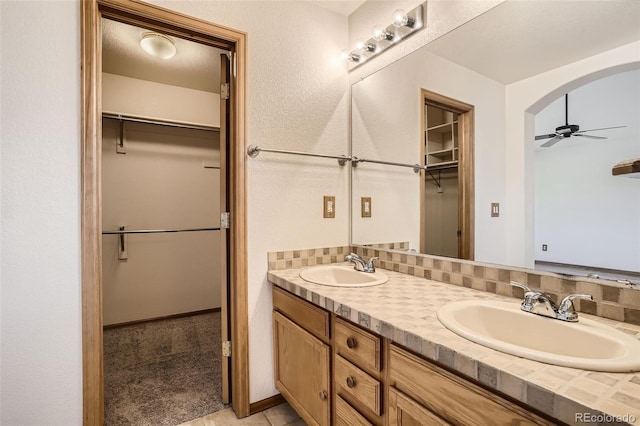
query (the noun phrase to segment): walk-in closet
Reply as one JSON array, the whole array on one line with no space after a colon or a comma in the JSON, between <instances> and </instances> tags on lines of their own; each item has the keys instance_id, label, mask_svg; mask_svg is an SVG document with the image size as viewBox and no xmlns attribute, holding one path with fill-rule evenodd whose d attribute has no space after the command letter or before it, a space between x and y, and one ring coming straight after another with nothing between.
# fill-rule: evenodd
<instances>
[{"instance_id":1,"label":"walk-in closet","mask_svg":"<svg viewBox=\"0 0 640 426\"><path fill-rule=\"evenodd\" d=\"M224 148L221 144L220 113L221 64L226 52L215 48L103 18L102 85L102 275L105 425L176 425L222 409L224 405L222 393L223 361L222 355L223 301L226 285L226 237L220 227L220 215L226 197Z\"/></svg>"}]
</instances>

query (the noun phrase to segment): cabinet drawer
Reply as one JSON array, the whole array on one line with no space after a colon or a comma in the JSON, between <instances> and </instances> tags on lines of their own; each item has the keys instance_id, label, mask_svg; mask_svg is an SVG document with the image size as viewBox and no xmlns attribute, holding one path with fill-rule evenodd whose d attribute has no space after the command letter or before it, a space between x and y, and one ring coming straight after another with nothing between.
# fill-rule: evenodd
<instances>
[{"instance_id":1,"label":"cabinet drawer","mask_svg":"<svg viewBox=\"0 0 640 426\"><path fill-rule=\"evenodd\" d=\"M381 360L381 338L341 319L337 318L335 326L335 344L336 352L361 367L373 371L380 371L381 367L380 358Z\"/></svg>"},{"instance_id":2,"label":"cabinet drawer","mask_svg":"<svg viewBox=\"0 0 640 426\"><path fill-rule=\"evenodd\" d=\"M300 326L320 338L326 340L330 338L330 313L286 291L274 286L273 289L273 305L274 309L280 312Z\"/></svg>"},{"instance_id":3,"label":"cabinet drawer","mask_svg":"<svg viewBox=\"0 0 640 426\"><path fill-rule=\"evenodd\" d=\"M389 384L444 420L457 424L484 426L489 424L548 425L553 424L531 412L473 383L443 369L392 344L389 359Z\"/></svg>"},{"instance_id":4,"label":"cabinet drawer","mask_svg":"<svg viewBox=\"0 0 640 426\"><path fill-rule=\"evenodd\" d=\"M419 425L442 426L450 426L451 424L443 420L428 410L405 395L393 388L389 388L389 426L402 426Z\"/></svg>"},{"instance_id":5,"label":"cabinet drawer","mask_svg":"<svg viewBox=\"0 0 640 426\"><path fill-rule=\"evenodd\" d=\"M380 382L339 355L335 356L334 372L336 391L337 395L343 395L348 394L377 415L381 415L381 401L382 387Z\"/></svg>"},{"instance_id":6,"label":"cabinet drawer","mask_svg":"<svg viewBox=\"0 0 640 426\"><path fill-rule=\"evenodd\" d=\"M373 424L371 423L353 408L345 401L338 395L335 402L336 405L335 410L335 422L336 426L373 426Z\"/></svg>"}]
</instances>

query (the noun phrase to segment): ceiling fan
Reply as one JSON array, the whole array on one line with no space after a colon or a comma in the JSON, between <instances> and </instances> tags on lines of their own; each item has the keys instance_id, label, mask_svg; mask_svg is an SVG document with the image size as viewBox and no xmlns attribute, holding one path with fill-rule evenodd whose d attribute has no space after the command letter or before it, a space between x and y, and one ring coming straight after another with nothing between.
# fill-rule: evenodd
<instances>
[{"instance_id":1,"label":"ceiling fan","mask_svg":"<svg viewBox=\"0 0 640 426\"><path fill-rule=\"evenodd\" d=\"M586 130L580 130L579 126L574 124L569 124L568 119L568 94L565 94L565 124L556 128L554 133L535 136L535 140L551 139L540 146L545 148L552 146L561 140L573 136L584 137L594 139L607 139L607 137L586 135L584 133L588 132L606 130L627 127L625 126L619 126Z\"/></svg>"}]
</instances>

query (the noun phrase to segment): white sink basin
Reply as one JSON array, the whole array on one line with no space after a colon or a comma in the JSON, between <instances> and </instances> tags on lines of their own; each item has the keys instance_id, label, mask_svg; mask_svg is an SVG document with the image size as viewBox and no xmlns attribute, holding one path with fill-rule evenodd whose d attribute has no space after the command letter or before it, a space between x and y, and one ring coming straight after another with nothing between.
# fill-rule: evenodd
<instances>
[{"instance_id":1,"label":"white sink basin","mask_svg":"<svg viewBox=\"0 0 640 426\"><path fill-rule=\"evenodd\" d=\"M388 276L381 272L368 273L357 271L352 266L338 265L324 265L322 266L317 266L304 269L299 273L300 277L306 281L317 284L340 287L364 287L382 284L388 281Z\"/></svg>"},{"instance_id":2,"label":"white sink basin","mask_svg":"<svg viewBox=\"0 0 640 426\"><path fill-rule=\"evenodd\" d=\"M612 372L627 372L640 371L640 341L616 329L585 318L580 318L578 323L570 323L521 311L518 303L473 300L449 303L440 309L437 314L438 318L443 325L455 333L472 341L499 351L526 358L551 364L588 370Z\"/></svg>"}]
</instances>

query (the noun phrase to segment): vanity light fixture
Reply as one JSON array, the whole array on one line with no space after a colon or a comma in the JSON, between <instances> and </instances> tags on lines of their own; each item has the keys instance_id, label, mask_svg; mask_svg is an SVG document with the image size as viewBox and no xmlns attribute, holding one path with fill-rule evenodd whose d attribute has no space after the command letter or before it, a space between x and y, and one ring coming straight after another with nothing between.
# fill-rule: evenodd
<instances>
[{"instance_id":1,"label":"vanity light fixture","mask_svg":"<svg viewBox=\"0 0 640 426\"><path fill-rule=\"evenodd\" d=\"M353 69L370 59L374 57L390 47L395 45L424 27L425 18L424 17L424 3L407 12L401 9L395 10L392 15L392 23L386 27L382 25L375 25L372 29L372 34L371 38L365 41L358 42L352 51L343 51L342 58L353 63L350 69Z\"/></svg>"},{"instance_id":2,"label":"vanity light fixture","mask_svg":"<svg viewBox=\"0 0 640 426\"><path fill-rule=\"evenodd\" d=\"M154 32L144 32L142 36L140 43L143 50L150 55L162 59L168 59L174 56L177 51L174 40L170 37L166 35Z\"/></svg>"}]
</instances>

